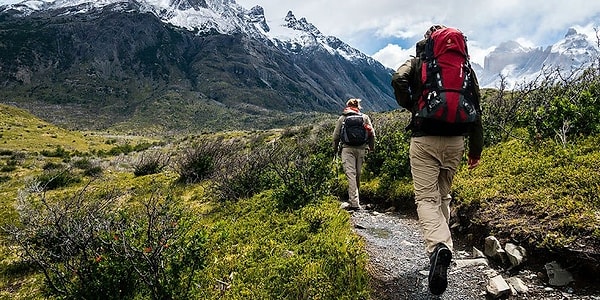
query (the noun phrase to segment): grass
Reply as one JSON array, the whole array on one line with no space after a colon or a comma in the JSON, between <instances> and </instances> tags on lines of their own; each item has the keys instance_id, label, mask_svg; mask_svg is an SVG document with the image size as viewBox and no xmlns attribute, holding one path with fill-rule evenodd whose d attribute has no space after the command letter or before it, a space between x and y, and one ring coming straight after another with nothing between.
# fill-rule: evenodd
<instances>
[{"instance_id":1,"label":"grass","mask_svg":"<svg viewBox=\"0 0 600 300\"><path fill-rule=\"evenodd\" d=\"M231 201L216 201L210 193L211 182L207 181L191 185L178 184L178 175L168 167L156 174L135 177L131 163L138 154L109 151L129 143L141 142L149 139L136 136L114 136L65 130L42 121L21 110L7 106L0 106L0 177L0 214L0 226L14 221L17 217L14 207L15 199L28 180L43 173L43 167L76 166L71 170L80 180L47 192L48 197L59 199L75 194L91 181L90 189L113 189L123 193L119 200L128 205L135 205L155 187L170 195L195 216L193 228L206 234L206 264L196 280L193 294L202 299L367 299L369 295L366 255L363 242L352 230L348 214L338 208L338 198L346 194L343 174L333 180L333 195L322 197L297 208L283 208L270 189L248 198ZM521 140L514 140L484 149L481 167L468 171L464 165L455 178L453 194L460 215L468 212L469 222L486 228L488 232L506 240L516 241L523 245L547 250L570 249L597 254L600 238L600 203L598 199L600 151L597 147L600 137L588 137L564 146L548 141L532 145ZM43 277L35 267L21 260L18 250L3 234L0 238L0 299L45 299L43 292ZM369 178L361 187L366 200L404 209L414 207L411 181L405 178L393 179L370 173ZM178 152L200 139L212 138L234 139L250 147L285 136L303 133L306 127L267 131L235 131L171 138L168 144L160 144L161 150ZM93 160L103 167L100 174L86 175L83 169ZM74 157L76 153L89 155L84 162ZM93 156L101 151L104 155L100 157Z\"/></svg>"},{"instance_id":2,"label":"grass","mask_svg":"<svg viewBox=\"0 0 600 300\"><path fill-rule=\"evenodd\" d=\"M597 197L600 184L600 151L596 148L600 137L590 137L565 146L551 142L535 145L531 145L523 141L515 140L486 149L482 156L482 163L479 168L469 171L463 169L455 180L455 198L462 207L478 207L477 214L472 221L489 229L492 233L506 238L524 242L535 248L556 251L566 248L574 250L592 249L595 254L600 243L600 202Z\"/></svg>"},{"instance_id":3,"label":"grass","mask_svg":"<svg viewBox=\"0 0 600 300\"><path fill-rule=\"evenodd\" d=\"M228 299L355 299L368 296L367 275L365 270L367 257L363 250L362 241L350 230L349 215L338 208L337 200L330 198L314 205L307 206L298 211L278 211L276 202L267 193L233 204L227 204L203 218L202 223L212 237L208 251L210 255L208 260L214 262L209 265L203 275L201 293L205 299L215 299L221 297ZM220 291L213 289L215 285L223 285L224 290Z\"/></svg>"},{"instance_id":4,"label":"grass","mask_svg":"<svg viewBox=\"0 0 600 300\"><path fill-rule=\"evenodd\" d=\"M210 182L182 186L177 180L179 175L168 168L157 174L135 177L129 157L136 154L120 153L113 157L104 155L98 159L91 154L90 160L100 160L104 170L99 177L87 176L83 173L81 160L70 158L76 151L96 153L100 149L106 153L124 141L138 138L130 137L117 140L98 134L85 134L65 130L44 122L20 110L2 106L2 128L11 128L11 135L2 137L6 142L0 153L0 165L8 165L16 159L15 168L6 168L9 179L0 183L0 226L13 222L17 217L14 205L18 194L28 180L43 173L43 169L72 165L77 166L70 171L81 180L46 192L44 196L58 201L79 193L88 184L87 191L121 191L119 201L127 205L134 205L156 187L176 198L187 210L197 216L194 228L207 234L206 251L209 255L207 263L192 292L200 299L273 299L277 298L302 299L367 299L369 292L366 264L367 258L361 239L353 233L348 214L340 210L336 197L326 197L301 208L281 210L271 190L252 197L233 202L217 202L208 194ZM6 236L0 234L0 299L47 299L43 289L44 278L35 266L22 261L17 247L9 242ZM252 144L280 135L282 131L254 132L228 132L215 134L224 138L244 139ZM39 129L57 136L46 141L35 136L40 134ZM192 142L201 136L181 139L178 143ZM39 155L44 152L57 155Z\"/></svg>"},{"instance_id":5,"label":"grass","mask_svg":"<svg viewBox=\"0 0 600 300\"><path fill-rule=\"evenodd\" d=\"M94 148L108 148L101 137L89 137L84 133L63 129L43 121L37 118L23 110L6 105L0 104L0 149L4 150L17 151L38 152L43 150L52 149L59 147L71 151L87 152Z\"/></svg>"}]
</instances>

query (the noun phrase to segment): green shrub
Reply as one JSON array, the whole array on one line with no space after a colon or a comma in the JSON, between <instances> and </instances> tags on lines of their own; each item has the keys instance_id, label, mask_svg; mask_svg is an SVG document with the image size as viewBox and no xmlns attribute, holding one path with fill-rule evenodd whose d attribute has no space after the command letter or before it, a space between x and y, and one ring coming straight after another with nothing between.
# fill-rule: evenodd
<instances>
[{"instance_id":1,"label":"green shrub","mask_svg":"<svg viewBox=\"0 0 600 300\"><path fill-rule=\"evenodd\" d=\"M507 141L514 136L514 132L520 125L519 121L520 119L519 113L522 109L523 105L523 99L530 91L526 89L507 91L504 79L503 77L499 90L490 90L486 89L482 90L482 100L481 104L482 112L482 122L484 125L484 143L488 146Z\"/></svg>"},{"instance_id":2,"label":"green shrub","mask_svg":"<svg viewBox=\"0 0 600 300\"><path fill-rule=\"evenodd\" d=\"M92 161L88 158L79 158L81 159L72 160L71 162L71 166L72 166L79 169L84 170L91 168L93 166Z\"/></svg>"},{"instance_id":3,"label":"green shrub","mask_svg":"<svg viewBox=\"0 0 600 300\"><path fill-rule=\"evenodd\" d=\"M2 175L0 175L0 183L6 182L10 180L11 178L10 176Z\"/></svg>"},{"instance_id":4,"label":"green shrub","mask_svg":"<svg viewBox=\"0 0 600 300\"><path fill-rule=\"evenodd\" d=\"M515 140L497 145L484 150L482 164L478 168L471 170L461 169L454 181L454 197L461 210L474 213L468 216L470 222L483 226L499 236L525 241L535 247L557 250L567 246L574 239L590 247L600 246L595 231L600 224L595 212L600 208L597 192L600 181L600 157L597 147L599 140L597 136L578 140L566 145L550 140L541 141L534 145L523 141Z\"/></svg>"},{"instance_id":5,"label":"green shrub","mask_svg":"<svg viewBox=\"0 0 600 300\"><path fill-rule=\"evenodd\" d=\"M60 163L53 162L49 161L51 162L46 162L42 167L42 169L47 171L50 170L54 170L63 168L64 170L65 166L64 165Z\"/></svg>"},{"instance_id":6,"label":"green shrub","mask_svg":"<svg viewBox=\"0 0 600 300\"><path fill-rule=\"evenodd\" d=\"M115 146L109 150L108 149L108 154L114 156L116 156L122 154L127 154L133 152L134 150L133 145L132 147L129 143L125 143L127 144L119 145Z\"/></svg>"},{"instance_id":7,"label":"green shrub","mask_svg":"<svg viewBox=\"0 0 600 300\"><path fill-rule=\"evenodd\" d=\"M168 166L171 157L164 153L157 151L153 152L144 152L140 155L138 159L134 165L134 176L141 176L155 174L162 172L163 169Z\"/></svg>"},{"instance_id":8,"label":"green shrub","mask_svg":"<svg viewBox=\"0 0 600 300\"><path fill-rule=\"evenodd\" d=\"M118 199L123 195L114 191L101 191L94 195L85 190L75 195L59 199L47 199L45 194L34 189L20 194L18 207L19 221L6 229L14 242L22 248L25 259L36 263L44 275L47 294L65 299L189 299L196 276L205 264L204 244L206 237L202 230L195 228L195 216L186 213L186 209L178 204L170 191L166 197L158 190L150 191L150 195L136 204L125 206Z\"/></svg>"},{"instance_id":9,"label":"green shrub","mask_svg":"<svg viewBox=\"0 0 600 300\"><path fill-rule=\"evenodd\" d=\"M68 186L77 183L81 182L81 178L73 173L69 169L62 167L51 169L46 170L41 174L35 177L35 181L37 181L42 189L46 191L60 188Z\"/></svg>"},{"instance_id":10,"label":"green shrub","mask_svg":"<svg viewBox=\"0 0 600 300\"><path fill-rule=\"evenodd\" d=\"M101 166L96 162L93 161L88 158L79 158L81 159L72 160L70 164L72 167L83 170L83 173L85 176L96 177L102 174L103 170Z\"/></svg>"},{"instance_id":11,"label":"green shrub","mask_svg":"<svg viewBox=\"0 0 600 300\"><path fill-rule=\"evenodd\" d=\"M243 145L234 144L230 141L228 142L221 140L204 140L192 146L181 150L175 165L175 169L179 176L179 181L186 183L197 183L214 175L215 171L225 165L225 161L229 155L239 150Z\"/></svg>"},{"instance_id":12,"label":"green shrub","mask_svg":"<svg viewBox=\"0 0 600 300\"><path fill-rule=\"evenodd\" d=\"M561 75L558 70L552 73L525 97L526 107L522 115L522 125L528 129L531 136L540 139L555 138L564 144L573 137L592 135L600 133L600 69L591 67L580 73L575 72L568 76Z\"/></svg>"},{"instance_id":13,"label":"green shrub","mask_svg":"<svg viewBox=\"0 0 600 300\"><path fill-rule=\"evenodd\" d=\"M11 150L4 149L0 149L0 156L9 156L13 155L13 151Z\"/></svg>"},{"instance_id":14,"label":"green shrub","mask_svg":"<svg viewBox=\"0 0 600 300\"><path fill-rule=\"evenodd\" d=\"M223 165L214 175L212 182L212 191L217 198L221 200L234 200L236 199L250 197L260 192L279 185L280 181L278 180L273 172L268 169L271 162L273 147L269 145L264 144L256 145L254 149L249 149L239 153L232 153L224 160Z\"/></svg>"},{"instance_id":15,"label":"green shrub","mask_svg":"<svg viewBox=\"0 0 600 300\"><path fill-rule=\"evenodd\" d=\"M65 158L65 159L70 157L70 152L60 146L57 146L54 150L50 151L51 150L43 150L39 153L42 154L43 156L50 157L56 157Z\"/></svg>"},{"instance_id":16,"label":"green shrub","mask_svg":"<svg viewBox=\"0 0 600 300\"><path fill-rule=\"evenodd\" d=\"M5 165L1 167L0 168L0 172L11 172L17 169L18 168L14 165Z\"/></svg>"},{"instance_id":17,"label":"green shrub","mask_svg":"<svg viewBox=\"0 0 600 300\"><path fill-rule=\"evenodd\" d=\"M322 196L330 193L331 189L331 181L334 176L332 169L331 140L320 138L323 134L321 136L288 139L279 141L273 145L274 150L270 156L271 161L267 168L276 176L279 185L275 187L274 196L279 202L280 209L297 209L315 200Z\"/></svg>"},{"instance_id":18,"label":"green shrub","mask_svg":"<svg viewBox=\"0 0 600 300\"><path fill-rule=\"evenodd\" d=\"M398 180L411 176L410 170L409 151L410 133L405 130L407 116L401 117L393 115L386 117L382 117L376 120L374 126L376 130L376 142L375 151L366 155L364 169L365 179L374 178L382 176L391 181Z\"/></svg>"},{"instance_id":19,"label":"green shrub","mask_svg":"<svg viewBox=\"0 0 600 300\"><path fill-rule=\"evenodd\" d=\"M273 197L271 193L266 192L247 199L243 199L208 216L204 221L210 229L209 233L207 265L201 276L198 286L202 299L368 299L369 289L366 267L367 257L362 240L354 233L349 225L349 215L339 211L337 200L330 197L322 198L296 210L279 210L279 200ZM214 289L215 285L221 289Z\"/></svg>"},{"instance_id":20,"label":"green shrub","mask_svg":"<svg viewBox=\"0 0 600 300\"><path fill-rule=\"evenodd\" d=\"M92 165L84 170L83 174L86 176L95 177L99 177L103 172L103 170L101 166L97 165Z\"/></svg>"}]
</instances>

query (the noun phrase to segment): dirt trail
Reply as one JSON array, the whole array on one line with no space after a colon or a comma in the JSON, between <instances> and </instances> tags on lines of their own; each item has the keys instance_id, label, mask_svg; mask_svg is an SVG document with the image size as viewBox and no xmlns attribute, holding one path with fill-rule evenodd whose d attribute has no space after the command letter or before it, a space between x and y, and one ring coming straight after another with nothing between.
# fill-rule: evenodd
<instances>
[{"instance_id":1,"label":"dirt trail","mask_svg":"<svg viewBox=\"0 0 600 300\"><path fill-rule=\"evenodd\" d=\"M517 274L506 274L504 270L497 270L485 265L476 265L464 267L459 267L457 262L471 258L472 249L454 249L454 259L449 271L448 289L441 297L434 296L429 293L427 285L428 259L425 254L424 245L418 222L414 216L397 213L381 213L370 210L363 210L352 213L351 218L356 232L365 239L368 252L370 256L369 271L372 277L372 283L375 290L371 300L430 299L465 300L474 299L487 299L486 287L492 274L500 274L505 278L515 276L523 280L529 289L528 293L508 296L502 299L523 299L534 300L539 299L600 300L600 295L585 294L585 290L579 291L571 287L558 288L547 286L543 281L541 274L523 269Z\"/></svg>"}]
</instances>

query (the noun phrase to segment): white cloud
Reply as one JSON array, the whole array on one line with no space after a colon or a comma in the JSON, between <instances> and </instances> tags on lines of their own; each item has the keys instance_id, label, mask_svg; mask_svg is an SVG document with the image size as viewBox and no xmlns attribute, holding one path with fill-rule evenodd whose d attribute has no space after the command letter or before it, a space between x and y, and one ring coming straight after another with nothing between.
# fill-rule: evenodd
<instances>
[{"instance_id":1,"label":"white cloud","mask_svg":"<svg viewBox=\"0 0 600 300\"><path fill-rule=\"evenodd\" d=\"M411 55L414 56L415 54L415 48L404 49L397 45L389 44L371 56L380 62L385 66L391 68L395 70L408 59L409 59Z\"/></svg>"},{"instance_id":2,"label":"white cloud","mask_svg":"<svg viewBox=\"0 0 600 300\"><path fill-rule=\"evenodd\" d=\"M474 62L483 64L483 57L497 45L505 41L514 40L526 47L547 47L564 36L570 27L587 34L593 42L597 41L592 23L600 21L600 1L580 0L524 0L430 0L416 1L380 0L347 0L342 2L331 0L235 0L238 4L249 9L257 4L264 8L267 20L271 25L278 24L291 9L298 19L304 17L326 35L335 36L391 67L401 63L408 57L415 42L422 38L423 32L432 24L441 23L461 29L469 37L469 49ZM21 2L21 0L0 0L0 4ZM394 63L394 59L401 60Z\"/></svg>"},{"instance_id":3,"label":"white cloud","mask_svg":"<svg viewBox=\"0 0 600 300\"><path fill-rule=\"evenodd\" d=\"M459 28L469 37L471 54L474 61L482 64L486 51L492 51L493 47L505 41L514 40L527 47L549 46L564 36L569 27L592 28L587 25L600 18L600 1L578 0L530 0L526 1L516 0L429 0L419 1L375 0L371 1L357 0L338 1L308 0L236 0L240 5L249 8L255 5L263 5L268 20L283 18L289 9L298 17L304 17L327 35L333 35L389 66L392 57L399 55L418 40L430 25L440 23ZM381 49L374 49L369 54L364 45L369 45L370 41L397 39L398 48L386 41ZM393 54L396 50L400 54Z\"/></svg>"}]
</instances>

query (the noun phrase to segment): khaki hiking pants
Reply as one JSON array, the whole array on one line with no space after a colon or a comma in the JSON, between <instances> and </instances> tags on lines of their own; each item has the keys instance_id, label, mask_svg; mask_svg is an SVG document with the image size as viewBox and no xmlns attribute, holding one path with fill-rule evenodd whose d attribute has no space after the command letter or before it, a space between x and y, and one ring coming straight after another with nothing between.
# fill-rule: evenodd
<instances>
[{"instance_id":1,"label":"khaki hiking pants","mask_svg":"<svg viewBox=\"0 0 600 300\"><path fill-rule=\"evenodd\" d=\"M363 147L343 147L341 153L341 157L345 174L348 181L348 190L349 202L352 207L359 207L359 195L360 179L362 166L366 152L366 149Z\"/></svg>"},{"instance_id":2,"label":"khaki hiking pants","mask_svg":"<svg viewBox=\"0 0 600 300\"><path fill-rule=\"evenodd\" d=\"M415 198L419 220L425 240L427 252L431 254L438 243L443 243L452 250L453 244L449 227L450 211L450 191L453 179L465 150L464 136L424 136L411 138L409 154L415 194Z\"/></svg>"}]
</instances>

